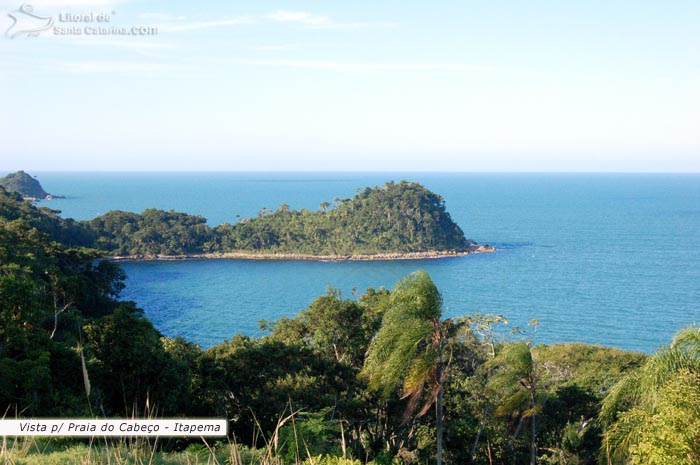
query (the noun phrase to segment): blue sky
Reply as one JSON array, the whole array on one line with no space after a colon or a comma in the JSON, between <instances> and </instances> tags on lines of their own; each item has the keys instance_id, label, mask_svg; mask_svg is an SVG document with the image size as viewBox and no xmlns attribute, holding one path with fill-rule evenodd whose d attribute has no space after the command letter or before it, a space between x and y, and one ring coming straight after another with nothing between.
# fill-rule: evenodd
<instances>
[{"instance_id":1,"label":"blue sky","mask_svg":"<svg viewBox=\"0 0 700 465\"><path fill-rule=\"evenodd\" d=\"M20 30L43 25L41 19L26 17L13 26L21 1L0 0L0 33L0 63L0 170L118 170L583 171L700 172L700 2L694 1L438 1L434 2L386 1L207 2L116 0L36 0L31 3L35 17L52 19L52 27L31 38ZM130 28L157 27L157 35L87 34L86 28ZM108 22L68 22L65 15L109 15ZM82 31L82 35L67 35L66 29Z\"/></svg>"}]
</instances>

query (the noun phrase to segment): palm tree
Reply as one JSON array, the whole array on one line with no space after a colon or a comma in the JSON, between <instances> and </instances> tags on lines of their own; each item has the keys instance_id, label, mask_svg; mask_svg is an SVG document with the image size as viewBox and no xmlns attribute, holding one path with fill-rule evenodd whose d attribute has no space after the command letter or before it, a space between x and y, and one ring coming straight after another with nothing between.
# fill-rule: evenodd
<instances>
[{"instance_id":1,"label":"palm tree","mask_svg":"<svg viewBox=\"0 0 700 465\"><path fill-rule=\"evenodd\" d=\"M679 331L674 337L670 346L663 348L649 358L639 370L632 371L612 387L602 404L599 420L606 429L604 436L602 453L608 465L628 463L630 449L639 441L641 431L648 418L654 413L660 392L668 382L676 378L680 372L700 373L700 327L689 327Z\"/></svg>"},{"instance_id":2,"label":"palm tree","mask_svg":"<svg viewBox=\"0 0 700 465\"><path fill-rule=\"evenodd\" d=\"M531 345L523 341L519 341L504 346L494 359L489 362L489 366L494 372L486 387L492 392L498 393L500 398L497 403L496 414L500 416L509 416L518 418L518 423L513 436L517 437L527 419L530 423L530 465L536 465L537 439L536 415L540 412L545 401L545 392L541 383L540 371L536 365L532 355Z\"/></svg>"},{"instance_id":3,"label":"palm tree","mask_svg":"<svg viewBox=\"0 0 700 465\"><path fill-rule=\"evenodd\" d=\"M451 325L451 320L442 321L442 298L431 278L425 271L417 271L399 281L391 293L389 306L384 315L381 326L368 349L363 372L369 379L369 389L380 393L385 398L389 398L401 384L402 386L402 399L409 399L404 417L405 421L412 416L423 398L423 405L417 416L423 416L434 403L436 407L437 450L437 464L442 465L443 399L446 365L444 359L448 331Z\"/></svg>"}]
</instances>

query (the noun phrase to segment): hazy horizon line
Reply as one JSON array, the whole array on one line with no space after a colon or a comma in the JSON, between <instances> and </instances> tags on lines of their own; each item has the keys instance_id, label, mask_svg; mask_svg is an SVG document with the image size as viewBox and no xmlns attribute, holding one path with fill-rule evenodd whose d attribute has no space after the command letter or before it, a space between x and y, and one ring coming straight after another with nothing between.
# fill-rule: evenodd
<instances>
[{"instance_id":1,"label":"hazy horizon line","mask_svg":"<svg viewBox=\"0 0 700 465\"><path fill-rule=\"evenodd\" d=\"M199 169L189 170L182 169L166 170L140 169L136 170L124 169L107 170L103 169L68 170L42 170L20 169L12 170L0 169L2 175L23 171L29 174L34 173L147 173L159 174L216 173L225 174L238 173L243 174L247 173L256 174L262 173L279 174L329 174L333 173L340 174L400 174L404 173L417 174L423 173L428 174L648 174L652 175L656 174L693 175L700 174L700 170L696 171L637 171L615 170L597 171L589 170L573 171L509 170L489 170L477 171L455 170L373 170L266 170L260 169L232 170Z\"/></svg>"}]
</instances>

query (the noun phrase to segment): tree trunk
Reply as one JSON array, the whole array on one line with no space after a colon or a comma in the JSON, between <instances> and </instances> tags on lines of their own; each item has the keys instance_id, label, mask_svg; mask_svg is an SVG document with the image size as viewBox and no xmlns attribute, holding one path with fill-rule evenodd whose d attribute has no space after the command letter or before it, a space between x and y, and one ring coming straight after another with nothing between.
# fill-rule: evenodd
<instances>
[{"instance_id":1,"label":"tree trunk","mask_svg":"<svg viewBox=\"0 0 700 465\"><path fill-rule=\"evenodd\" d=\"M517 453L515 444L515 440L516 440L524 423L524 417L521 413L519 421L512 438L508 442L510 448L513 455L513 463L517 463Z\"/></svg>"},{"instance_id":2,"label":"tree trunk","mask_svg":"<svg viewBox=\"0 0 700 465\"><path fill-rule=\"evenodd\" d=\"M531 426L532 435L530 438L530 465L536 465L537 461L537 428L535 424L535 418L538 416L534 413L531 418L532 422L530 426ZM533 391L530 401L531 403L530 409L531 407L534 411L535 405L535 395ZM533 387L536 383L531 383Z\"/></svg>"},{"instance_id":3,"label":"tree trunk","mask_svg":"<svg viewBox=\"0 0 700 465\"><path fill-rule=\"evenodd\" d=\"M476 454L476 450L478 446L479 441L485 425L486 417L488 411L488 407L485 407L482 415L482 419L480 423L478 431L470 454L472 462L473 462Z\"/></svg>"},{"instance_id":4,"label":"tree trunk","mask_svg":"<svg viewBox=\"0 0 700 465\"><path fill-rule=\"evenodd\" d=\"M436 411L437 419L436 417L437 440L437 465L442 465L443 427L443 390L441 380L441 365L439 361L436 375L437 379L440 384L436 402Z\"/></svg>"},{"instance_id":5,"label":"tree trunk","mask_svg":"<svg viewBox=\"0 0 700 465\"><path fill-rule=\"evenodd\" d=\"M532 415L531 420L531 450L530 465L536 465L536 415Z\"/></svg>"}]
</instances>

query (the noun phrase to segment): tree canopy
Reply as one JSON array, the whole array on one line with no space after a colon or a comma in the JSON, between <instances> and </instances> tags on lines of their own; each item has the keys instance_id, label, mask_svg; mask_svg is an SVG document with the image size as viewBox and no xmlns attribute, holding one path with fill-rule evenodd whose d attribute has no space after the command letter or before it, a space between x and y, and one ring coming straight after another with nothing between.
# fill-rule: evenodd
<instances>
[{"instance_id":1,"label":"tree canopy","mask_svg":"<svg viewBox=\"0 0 700 465\"><path fill-rule=\"evenodd\" d=\"M84 223L96 239L94 246L115 255L167 255L238 252L266 254L344 255L463 250L475 243L466 239L462 230L451 218L441 197L416 183L403 181L398 183L389 182L380 187L366 188L351 199L336 199L331 207L331 202L323 202L317 211L291 209L285 204L275 211L263 208L255 218L245 218L234 224L225 224L210 228L203 217L168 211L149 209L140 214L113 211Z\"/></svg>"}]
</instances>

